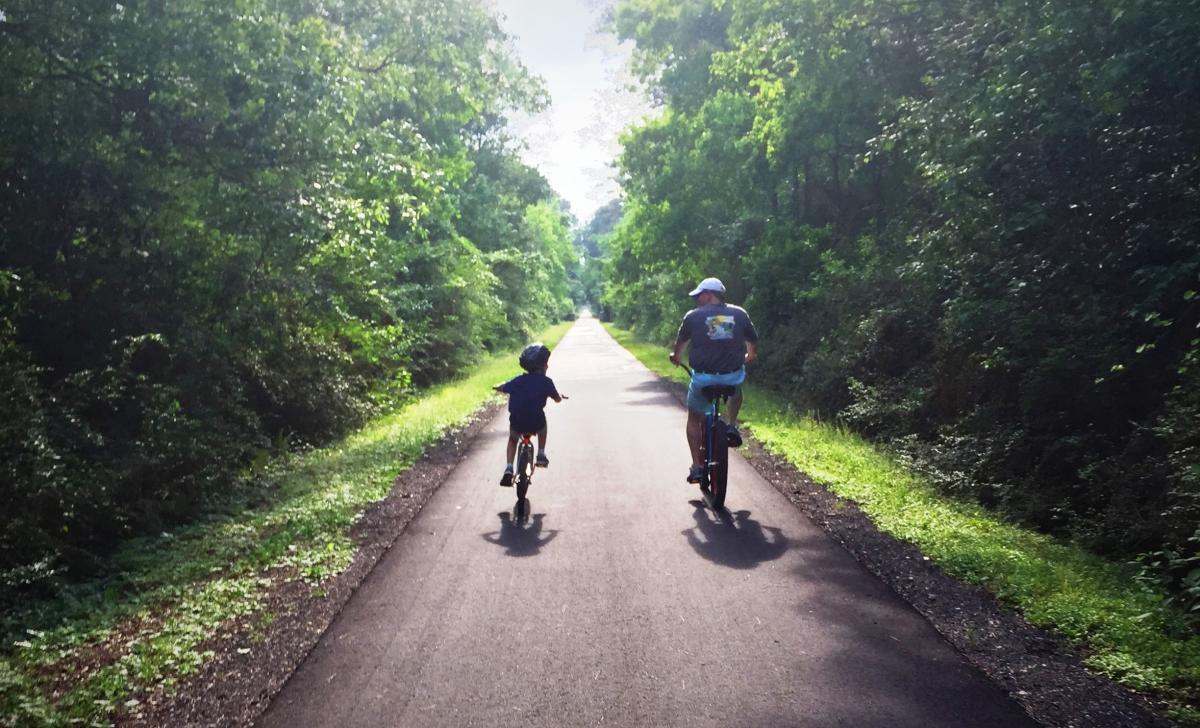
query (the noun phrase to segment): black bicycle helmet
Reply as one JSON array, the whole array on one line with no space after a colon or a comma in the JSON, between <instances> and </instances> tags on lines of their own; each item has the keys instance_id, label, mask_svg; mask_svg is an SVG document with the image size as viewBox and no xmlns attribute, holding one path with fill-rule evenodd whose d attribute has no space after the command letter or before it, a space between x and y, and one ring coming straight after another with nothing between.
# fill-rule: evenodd
<instances>
[{"instance_id":1,"label":"black bicycle helmet","mask_svg":"<svg viewBox=\"0 0 1200 728\"><path fill-rule=\"evenodd\" d=\"M533 372L543 369L547 366L551 352L545 345L540 342L536 342L527 346L522 352L519 358L520 365L526 372Z\"/></svg>"}]
</instances>

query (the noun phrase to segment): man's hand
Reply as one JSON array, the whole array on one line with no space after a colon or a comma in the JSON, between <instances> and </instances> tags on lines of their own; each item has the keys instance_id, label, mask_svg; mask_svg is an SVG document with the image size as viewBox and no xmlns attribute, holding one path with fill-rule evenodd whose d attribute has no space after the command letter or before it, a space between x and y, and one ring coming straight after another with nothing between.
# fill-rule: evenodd
<instances>
[{"instance_id":1,"label":"man's hand","mask_svg":"<svg viewBox=\"0 0 1200 728\"><path fill-rule=\"evenodd\" d=\"M757 359L757 343L746 341L746 347L745 364L753 364Z\"/></svg>"},{"instance_id":2,"label":"man's hand","mask_svg":"<svg viewBox=\"0 0 1200 728\"><path fill-rule=\"evenodd\" d=\"M679 367L680 363L678 355L675 351L671 351L668 356L669 360L673 365Z\"/></svg>"}]
</instances>

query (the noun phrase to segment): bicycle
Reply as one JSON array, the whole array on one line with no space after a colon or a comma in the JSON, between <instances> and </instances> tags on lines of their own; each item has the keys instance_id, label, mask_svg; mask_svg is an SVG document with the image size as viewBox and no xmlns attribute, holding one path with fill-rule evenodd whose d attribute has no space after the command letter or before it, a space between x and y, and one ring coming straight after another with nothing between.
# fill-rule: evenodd
<instances>
[{"instance_id":1,"label":"bicycle","mask_svg":"<svg viewBox=\"0 0 1200 728\"><path fill-rule=\"evenodd\" d=\"M534 470L536 466L534 447L532 440L534 433L521 433L516 456L516 463L514 471L514 477L518 502L522 502L525 498L532 480Z\"/></svg>"},{"instance_id":2,"label":"bicycle","mask_svg":"<svg viewBox=\"0 0 1200 728\"><path fill-rule=\"evenodd\" d=\"M706 414L702 427L701 453L703 458L703 473L700 483L701 493L706 503L714 510L723 510L727 490L728 456L727 424L720 419L720 405L736 393L736 387L725 385L712 385L702 388L701 392L713 405ZM690 377L694 377L693 371L686 365L680 364Z\"/></svg>"}]
</instances>

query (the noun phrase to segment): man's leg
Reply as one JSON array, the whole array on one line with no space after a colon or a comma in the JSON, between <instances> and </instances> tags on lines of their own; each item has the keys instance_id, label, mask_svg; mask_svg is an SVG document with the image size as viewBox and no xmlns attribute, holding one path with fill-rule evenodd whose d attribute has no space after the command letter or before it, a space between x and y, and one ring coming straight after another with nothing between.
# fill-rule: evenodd
<instances>
[{"instance_id":1,"label":"man's leg","mask_svg":"<svg viewBox=\"0 0 1200 728\"><path fill-rule=\"evenodd\" d=\"M702 463L701 453L702 441L702 429L704 416L693 411L689 410L686 430L688 443L690 448L693 467L699 467Z\"/></svg>"},{"instance_id":2,"label":"man's leg","mask_svg":"<svg viewBox=\"0 0 1200 728\"><path fill-rule=\"evenodd\" d=\"M735 428L738 415L743 399L741 388L739 387L734 395L728 399L727 407L728 425Z\"/></svg>"}]
</instances>

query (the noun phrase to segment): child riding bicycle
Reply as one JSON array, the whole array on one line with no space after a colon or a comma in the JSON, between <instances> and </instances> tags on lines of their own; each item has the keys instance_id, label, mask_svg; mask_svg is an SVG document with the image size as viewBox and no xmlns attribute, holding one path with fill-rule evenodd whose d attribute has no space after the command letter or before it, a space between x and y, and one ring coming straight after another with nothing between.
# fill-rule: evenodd
<instances>
[{"instance_id":1,"label":"child riding bicycle","mask_svg":"<svg viewBox=\"0 0 1200 728\"><path fill-rule=\"evenodd\" d=\"M509 395L508 409L510 417L510 429L507 447L507 461L500 483L504 487L511 487L513 480L513 462L519 437L525 433L537 434L538 444L535 464L539 467L548 467L549 461L545 451L547 436L547 425L544 409L548 398L560 402L568 397L560 395L553 382L546 374L551 351L539 341L524 348L519 358L519 364L527 372L505 383L494 385L494 390Z\"/></svg>"}]
</instances>

